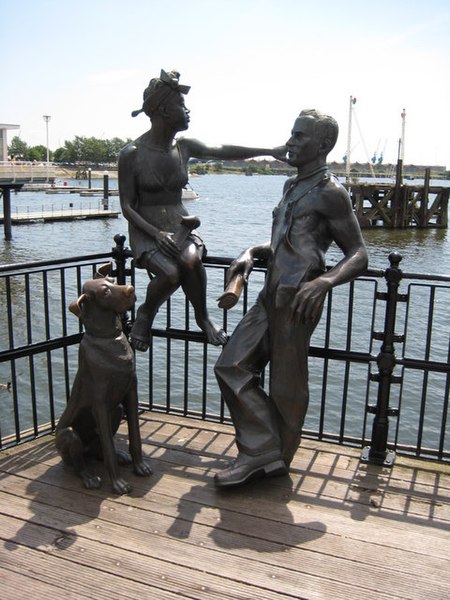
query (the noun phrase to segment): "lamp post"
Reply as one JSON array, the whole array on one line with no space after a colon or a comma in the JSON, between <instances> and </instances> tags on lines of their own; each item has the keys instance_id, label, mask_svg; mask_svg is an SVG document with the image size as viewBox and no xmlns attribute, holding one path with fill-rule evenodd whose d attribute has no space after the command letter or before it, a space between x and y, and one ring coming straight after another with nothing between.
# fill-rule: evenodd
<instances>
[{"instance_id":1,"label":"lamp post","mask_svg":"<svg viewBox=\"0 0 450 600\"><path fill-rule=\"evenodd\" d=\"M43 115L43 118L46 124L46 154L47 162L46 160L47 170L47 183L49 180L49 142L48 125L51 118L51 116L49 115Z\"/></svg>"},{"instance_id":2,"label":"lamp post","mask_svg":"<svg viewBox=\"0 0 450 600\"><path fill-rule=\"evenodd\" d=\"M43 118L46 123L46 139L47 159L47 163L49 163L49 139L48 128L48 124L51 118L51 116L49 115L43 115Z\"/></svg>"},{"instance_id":3,"label":"lamp post","mask_svg":"<svg viewBox=\"0 0 450 600\"><path fill-rule=\"evenodd\" d=\"M352 117L353 107L356 102L356 98L351 95L349 101L349 112L348 123L347 146L347 150L345 158L346 176L346 182L348 183L350 180L351 158L350 156L351 152L351 141L352 121Z\"/></svg>"}]
</instances>

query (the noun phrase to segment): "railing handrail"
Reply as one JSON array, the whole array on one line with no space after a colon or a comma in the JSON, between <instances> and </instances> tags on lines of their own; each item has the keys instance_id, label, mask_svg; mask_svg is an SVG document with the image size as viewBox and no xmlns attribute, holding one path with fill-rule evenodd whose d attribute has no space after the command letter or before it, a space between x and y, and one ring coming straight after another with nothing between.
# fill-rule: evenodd
<instances>
[{"instance_id":1,"label":"railing handrail","mask_svg":"<svg viewBox=\"0 0 450 600\"><path fill-rule=\"evenodd\" d=\"M43 261L35 261L24 263L15 263L3 265L0 265L0 275L3 273L11 273L13 272L19 276L22 272L29 272L32 270L44 269L47 267L63 265L67 265L69 267L75 264L83 264L102 259L112 257L112 252L107 253L99 253L95 254L71 257L60 259L51 259Z\"/></svg>"},{"instance_id":2,"label":"railing handrail","mask_svg":"<svg viewBox=\"0 0 450 600\"><path fill-rule=\"evenodd\" d=\"M35 269L44 268L48 266L55 266L63 264L72 265L76 263L83 263L112 257L111 251L110 253L101 253L40 261L35 261L24 263L13 263L0 265L0 273L16 271L18 275L22 271L27 271L31 269ZM450 275L442 274L433 274L402 271L402 279L411 279L427 281L433 281L450 282ZM219 256L206 256L203 263L212 265L229 266L234 258ZM372 277L383 278L385 274L385 269L379 268L368 268L359 278ZM266 263L260 259L255 262L255 268L264 268Z\"/></svg>"}]
</instances>

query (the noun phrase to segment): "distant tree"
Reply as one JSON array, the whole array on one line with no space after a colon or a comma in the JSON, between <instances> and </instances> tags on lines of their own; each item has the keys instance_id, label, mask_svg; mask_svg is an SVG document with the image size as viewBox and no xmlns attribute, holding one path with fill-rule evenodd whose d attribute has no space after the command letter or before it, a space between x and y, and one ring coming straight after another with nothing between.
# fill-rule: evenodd
<instances>
[{"instance_id":1,"label":"distant tree","mask_svg":"<svg viewBox=\"0 0 450 600\"><path fill-rule=\"evenodd\" d=\"M65 149L64 147L60 147L53 152L53 161L58 162L66 162L65 155Z\"/></svg>"},{"instance_id":2,"label":"distant tree","mask_svg":"<svg viewBox=\"0 0 450 600\"><path fill-rule=\"evenodd\" d=\"M258 168L256 164L254 162L250 162L245 168L245 173L249 175L252 175L258 172Z\"/></svg>"},{"instance_id":3,"label":"distant tree","mask_svg":"<svg viewBox=\"0 0 450 600\"><path fill-rule=\"evenodd\" d=\"M130 142L132 141L130 137L126 140L116 137L115 137L110 140L105 140L105 151L106 149L105 158L105 162L117 162L119 154L122 148Z\"/></svg>"},{"instance_id":4,"label":"distant tree","mask_svg":"<svg viewBox=\"0 0 450 600\"><path fill-rule=\"evenodd\" d=\"M117 162L118 156L120 151L131 139L123 140L116 137L109 140L105 140L93 137L75 136L74 140L65 142L63 147L56 150L54 156L54 160L58 162L75 162L93 163L95 164Z\"/></svg>"},{"instance_id":5,"label":"distant tree","mask_svg":"<svg viewBox=\"0 0 450 600\"><path fill-rule=\"evenodd\" d=\"M206 174L209 170L205 167L209 167L209 165L206 165L202 163L198 163L190 165L189 164L189 169L190 173L199 174L197 175L202 175Z\"/></svg>"},{"instance_id":6,"label":"distant tree","mask_svg":"<svg viewBox=\"0 0 450 600\"><path fill-rule=\"evenodd\" d=\"M50 159L56 162L83 163L99 164L100 163L113 163L117 162L119 153L122 148L132 140L129 138L125 140L117 137L105 140L93 137L75 136L74 140L66 140L63 146L50 153ZM10 156L27 160L46 161L47 148L41 145L30 147L16 135L11 141L8 150Z\"/></svg>"},{"instance_id":7,"label":"distant tree","mask_svg":"<svg viewBox=\"0 0 450 600\"><path fill-rule=\"evenodd\" d=\"M21 159L23 160L27 160L28 144L22 140L18 136L14 136L11 140L10 146L9 144L8 149L8 153L11 158Z\"/></svg>"},{"instance_id":8,"label":"distant tree","mask_svg":"<svg viewBox=\"0 0 450 600\"><path fill-rule=\"evenodd\" d=\"M29 147L27 153L27 160L41 162L46 161L47 157L47 148L42 145L36 145L38 146ZM53 153L49 152L49 159L52 160L52 154Z\"/></svg>"},{"instance_id":9,"label":"distant tree","mask_svg":"<svg viewBox=\"0 0 450 600\"><path fill-rule=\"evenodd\" d=\"M84 138L76 135L74 141L65 141L62 154L62 158L61 162L77 162L83 160L83 156Z\"/></svg>"}]
</instances>

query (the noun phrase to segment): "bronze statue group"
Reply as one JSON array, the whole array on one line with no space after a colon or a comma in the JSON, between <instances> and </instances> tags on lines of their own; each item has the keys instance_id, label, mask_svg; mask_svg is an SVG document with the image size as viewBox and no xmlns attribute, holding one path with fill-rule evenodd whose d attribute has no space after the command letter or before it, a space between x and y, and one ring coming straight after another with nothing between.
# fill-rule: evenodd
<instances>
[{"instance_id":1,"label":"bronze statue group","mask_svg":"<svg viewBox=\"0 0 450 600\"><path fill-rule=\"evenodd\" d=\"M152 79L144 91L142 108L133 112L133 116L143 113L151 119L150 129L122 150L119 159L119 194L123 213L129 224L129 239L136 267L147 270L150 277L145 299L139 306L129 339L135 351L146 351L151 343L151 331L153 320L160 306L181 286L193 307L197 323L209 342L223 347L215 367L217 381L234 423L238 453L234 463L214 476L215 485L221 488L237 486L254 479L286 474L299 445L308 402L308 355L311 336L320 318L327 292L335 286L351 281L367 269L367 251L346 190L327 169L326 160L337 140L338 126L334 118L314 110L303 110L295 120L287 143L277 148L253 148L229 145L210 147L194 139L175 136L189 127L189 114L184 99L190 88L179 83L179 73L161 71L160 77ZM188 180L188 162L191 157L207 160L241 159L269 155L296 168L298 174L285 182L281 199L273 214L271 240L247 249L231 263L228 273L228 282L238 275L247 281L255 259L267 260L267 278L256 302L246 314L230 337L210 320L207 307L206 275L202 260L205 250L204 243L195 230L186 231L184 237L176 234L187 212L182 202L182 191ZM342 250L343 258L328 271L325 265L325 255L333 241ZM271 367L268 392L261 385L261 373L269 362Z\"/></svg>"}]
</instances>

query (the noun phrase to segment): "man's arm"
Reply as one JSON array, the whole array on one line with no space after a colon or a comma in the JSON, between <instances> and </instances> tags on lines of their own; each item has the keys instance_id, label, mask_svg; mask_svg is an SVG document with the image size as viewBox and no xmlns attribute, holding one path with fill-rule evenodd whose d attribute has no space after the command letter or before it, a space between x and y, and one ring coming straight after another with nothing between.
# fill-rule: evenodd
<instances>
[{"instance_id":1,"label":"man's arm","mask_svg":"<svg viewBox=\"0 0 450 600\"><path fill-rule=\"evenodd\" d=\"M226 283L228 284L235 275L242 274L245 282L247 282L254 265L254 259L266 260L270 255L271 250L269 241L267 243L251 247L242 252L231 264L227 274L227 278Z\"/></svg>"},{"instance_id":2,"label":"man's arm","mask_svg":"<svg viewBox=\"0 0 450 600\"><path fill-rule=\"evenodd\" d=\"M333 287L351 281L366 271L368 263L368 256L359 225L353 212L350 199L344 188L337 187L332 189L330 195L323 204L322 216L327 222L327 226L332 238L344 253L344 257L333 268L313 280L303 284L297 293L291 306L293 320L298 322L316 319L321 309L327 293Z\"/></svg>"}]
</instances>

